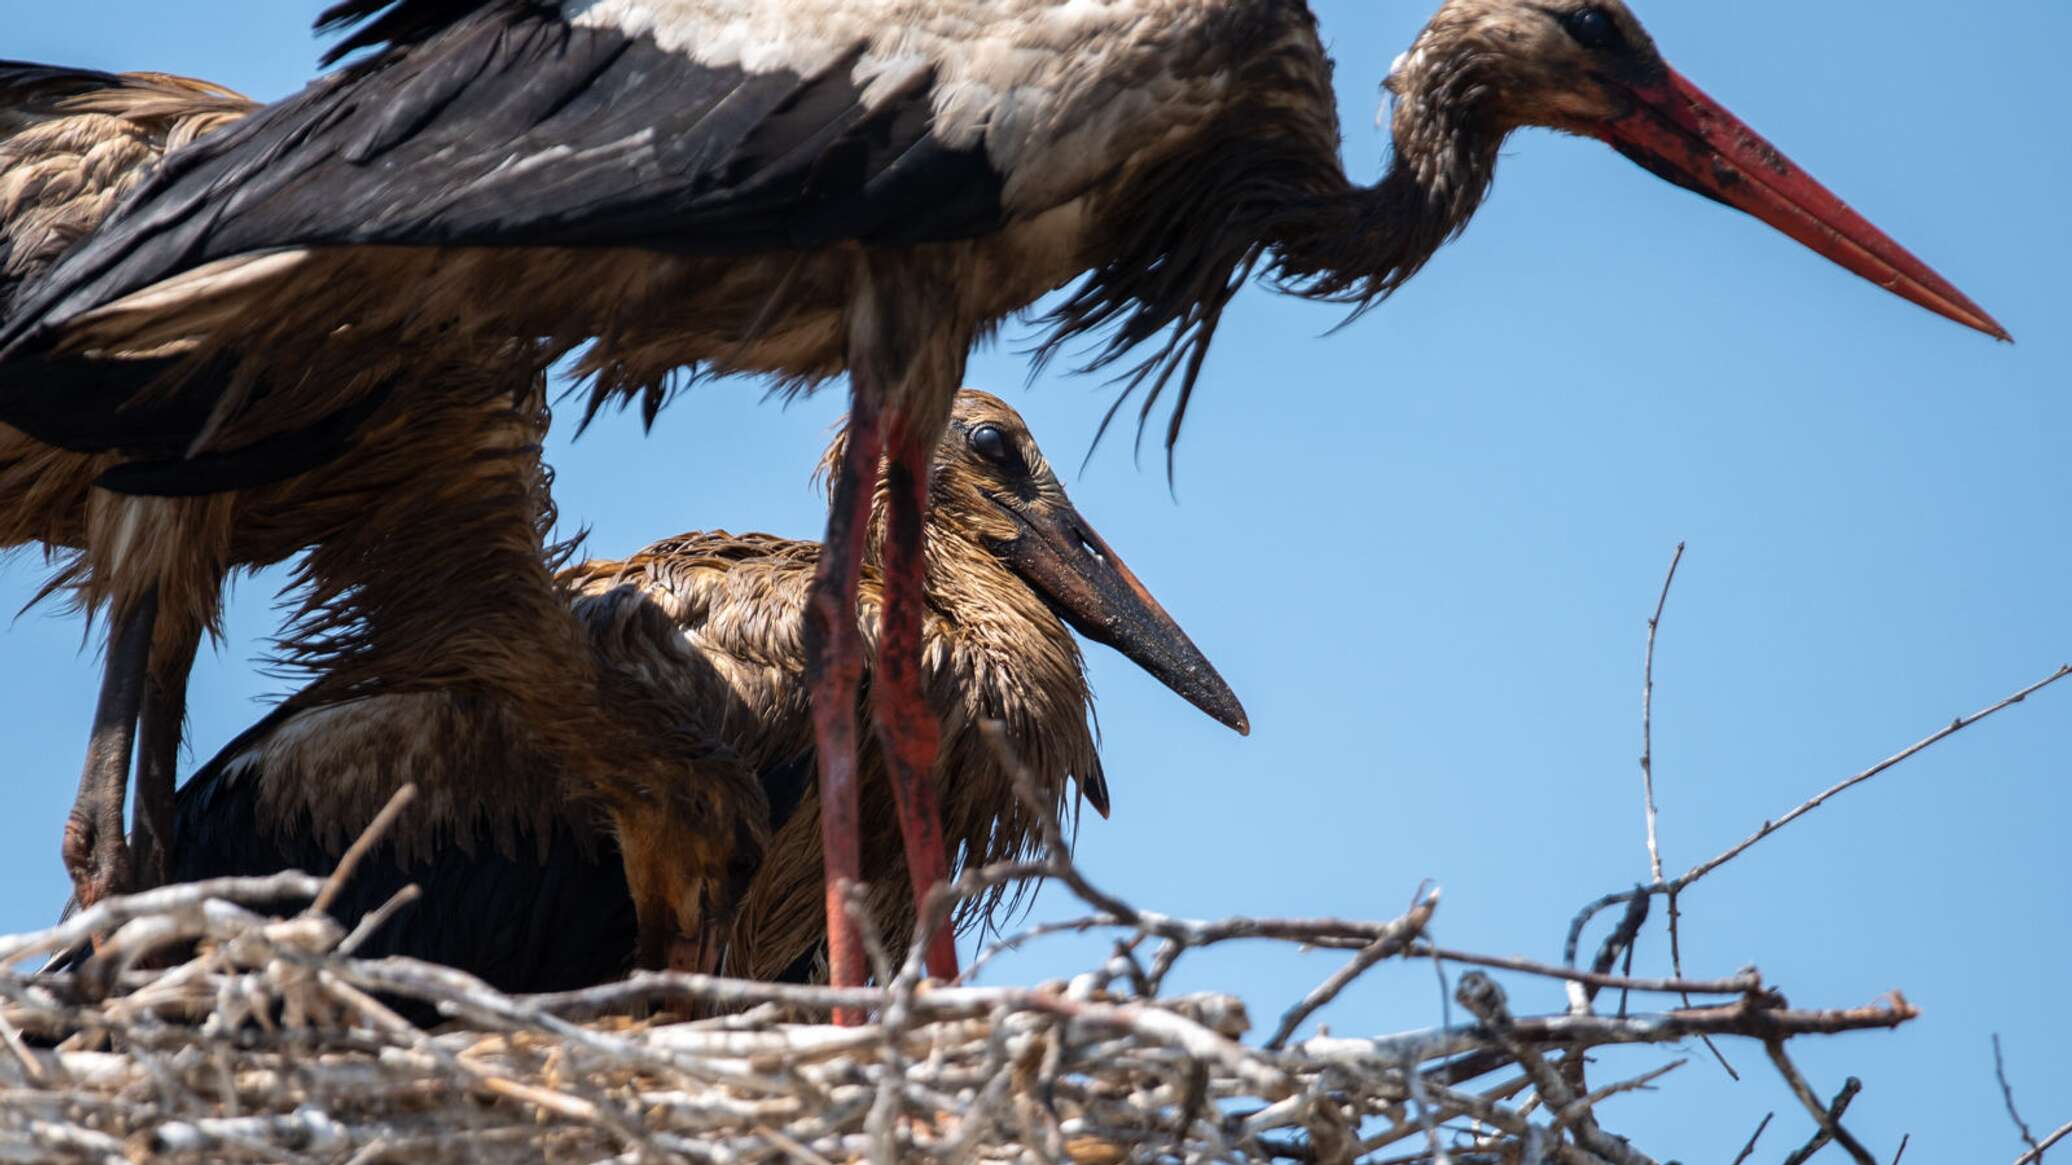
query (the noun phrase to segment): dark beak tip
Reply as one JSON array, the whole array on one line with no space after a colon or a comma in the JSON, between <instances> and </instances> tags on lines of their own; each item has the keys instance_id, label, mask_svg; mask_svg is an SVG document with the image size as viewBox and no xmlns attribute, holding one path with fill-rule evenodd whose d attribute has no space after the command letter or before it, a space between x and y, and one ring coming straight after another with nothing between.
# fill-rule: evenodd
<instances>
[{"instance_id":1,"label":"dark beak tip","mask_svg":"<svg viewBox=\"0 0 2072 1165\"><path fill-rule=\"evenodd\" d=\"M1234 694L1225 688L1218 699L1201 701L1202 708L1214 719L1237 733L1241 738L1250 736L1251 726L1248 715Z\"/></svg>"}]
</instances>

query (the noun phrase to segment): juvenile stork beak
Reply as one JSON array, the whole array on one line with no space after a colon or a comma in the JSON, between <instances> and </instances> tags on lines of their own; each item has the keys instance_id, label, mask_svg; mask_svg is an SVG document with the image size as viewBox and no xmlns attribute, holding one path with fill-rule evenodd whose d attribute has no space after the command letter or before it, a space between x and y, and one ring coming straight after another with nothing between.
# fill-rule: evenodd
<instances>
[{"instance_id":1,"label":"juvenile stork beak","mask_svg":"<svg viewBox=\"0 0 2072 1165\"><path fill-rule=\"evenodd\" d=\"M1022 527L1016 538L996 548L1010 568L1050 604L1068 624L1086 637L1116 649L1196 707L1243 736L1249 733L1249 720L1236 695L1178 625L1108 545L1068 502L1041 502L1022 507L1001 505Z\"/></svg>"},{"instance_id":2,"label":"juvenile stork beak","mask_svg":"<svg viewBox=\"0 0 2072 1165\"><path fill-rule=\"evenodd\" d=\"M1946 280L1842 202L1739 119L1671 68L1663 80L1625 87L1635 101L1632 110L1589 131L1659 177L1750 214L1847 269L1931 311L1997 339L2012 340L2002 326Z\"/></svg>"}]
</instances>

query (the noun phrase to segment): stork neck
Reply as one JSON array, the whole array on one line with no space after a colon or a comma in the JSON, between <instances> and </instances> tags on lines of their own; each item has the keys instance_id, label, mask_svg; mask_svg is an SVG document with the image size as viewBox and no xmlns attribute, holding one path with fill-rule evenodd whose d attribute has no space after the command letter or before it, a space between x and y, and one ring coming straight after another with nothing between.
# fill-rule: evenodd
<instances>
[{"instance_id":1,"label":"stork neck","mask_svg":"<svg viewBox=\"0 0 2072 1165\"><path fill-rule=\"evenodd\" d=\"M1476 109L1458 110L1413 94L1400 99L1393 121L1394 152L1386 174L1372 187L1345 183L1286 224L1276 245L1279 272L1296 293L1316 298L1370 302L1384 298L1416 274L1438 249L1462 231L1489 190L1502 133L1488 128Z\"/></svg>"}]
</instances>

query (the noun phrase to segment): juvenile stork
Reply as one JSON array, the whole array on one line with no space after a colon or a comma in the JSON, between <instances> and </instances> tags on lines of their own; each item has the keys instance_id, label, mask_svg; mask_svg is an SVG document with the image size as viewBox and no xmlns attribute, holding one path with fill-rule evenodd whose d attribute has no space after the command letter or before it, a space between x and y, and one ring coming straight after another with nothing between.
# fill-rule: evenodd
<instances>
[{"instance_id":1,"label":"juvenile stork","mask_svg":"<svg viewBox=\"0 0 2072 1165\"><path fill-rule=\"evenodd\" d=\"M415 780L421 802L358 869L338 910L346 924L414 881L426 897L362 950L433 958L480 974L507 990L559 990L615 978L631 965L636 923L611 835L559 798L564 782L510 702L444 692L383 696L315 709L292 700L223 750L179 792L175 873L182 879L289 868L328 869L398 785ZM966 867L1011 859L1032 850L1036 832L1000 759L979 735L981 721L1002 720L1020 760L1063 811L1073 786L1105 817L1111 802L1092 727L1092 700L1071 628L1120 651L1214 718L1242 732L1248 723L1236 698L1186 636L1072 505L1018 414L996 397L969 390L959 394L936 458L924 543L928 608L922 641L927 708L944 743L929 778L941 797L950 852ZM722 966L758 979L809 975L823 948L819 794L811 787L815 746L801 629L820 546L763 535L707 532L667 538L622 561L590 561L561 576L601 668L637 678L659 700L701 710L727 749L758 772L769 802L772 841L751 879ZM880 749L864 747L859 775L868 790L860 853L874 915L888 941L903 947L916 925ZM859 633L866 644L880 641L884 495L880 495L860 581ZM495 772L502 797L470 797ZM974 922L995 899L972 903L959 921ZM838 438L822 467L841 465L844 438Z\"/></svg>"},{"instance_id":2,"label":"juvenile stork","mask_svg":"<svg viewBox=\"0 0 2072 1165\"><path fill-rule=\"evenodd\" d=\"M1107 361L1151 341L1135 372L1148 408L1177 375L1170 444L1225 305L1255 271L1294 294L1365 305L1387 296L1465 225L1485 194L1506 135L1530 125L1601 138L1661 177L1743 210L1896 294L1995 337L2006 333L1983 311L1674 71L1621 0L1447 0L1392 73L1394 160L1374 186L1344 173L1329 57L1301 0L345 0L324 14L346 67L181 156L45 281L0 338L0 415L59 442L150 440L120 411L81 412L79 384L102 385L101 400L154 391L160 415L230 418L186 447L212 451L232 429L285 433L351 406L350 386L324 377L284 382L280 369L391 364L397 337L551 336L556 351L593 339L594 402L634 399L659 408L675 373L760 372L801 390L846 371L852 392L851 430L806 628L832 886L857 875L854 711L861 652L853 618L865 519L882 459L889 496L884 621L872 704L920 889L946 870L925 775L934 752L919 668L927 456L942 432L970 345L1045 293L1085 276L1049 318L1048 345L1105 332ZM834 979L860 982L863 956L835 910ZM929 968L953 969L947 945Z\"/></svg>"},{"instance_id":3,"label":"juvenile stork","mask_svg":"<svg viewBox=\"0 0 2072 1165\"><path fill-rule=\"evenodd\" d=\"M702 745L706 735L599 674L541 547L554 516L539 448L548 422L538 358L527 343L431 344L407 355L408 392L384 384L360 393L353 426L312 426L297 440L337 443L312 471L282 477L272 463L284 446L265 442L243 448L234 490L201 496L143 497L104 488L128 474L159 472L116 451L77 452L0 424L0 551L38 543L60 559L47 591L66 590L86 611L107 610L113 628L85 771L62 849L80 903L164 880L188 669L204 632L219 626L223 587L233 572L301 557L297 573L301 602L285 646L285 662L321 677L302 694L305 708L377 693L434 689L465 699L501 698L516 707L579 788L563 794L603 809L637 854L668 850L667 868L705 867L698 887L643 885L644 965L661 965L672 933L697 931L701 922L674 913L699 893L713 899L734 845L758 846L760 828L736 839L730 823L761 808L760 790ZM98 228L111 205L137 186L165 154L240 118L258 106L209 83L157 74L119 74L0 62L0 308L69 247ZM126 846L123 813L134 732L138 742L136 824ZM493 771L463 796L487 800L503 793Z\"/></svg>"}]
</instances>

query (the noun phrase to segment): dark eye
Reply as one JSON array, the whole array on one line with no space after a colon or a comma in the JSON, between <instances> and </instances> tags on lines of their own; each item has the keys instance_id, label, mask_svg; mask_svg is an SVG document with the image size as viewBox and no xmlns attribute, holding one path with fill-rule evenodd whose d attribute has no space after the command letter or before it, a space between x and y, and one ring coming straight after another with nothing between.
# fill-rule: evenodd
<instances>
[{"instance_id":1,"label":"dark eye","mask_svg":"<svg viewBox=\"0 0 2072 1165\"><path fill-rule=\"evenodd\" d=\"M976 427L970 431L968 439L973 450L986 460L1004 468L1014 469L1020 465L1020 459L1016 451L998 427L989 424Z\"/></svg>"},{"instance_id":2,"label":"dark eye","mask_svg":"<svg viewBox=\"0 0 2072 1165\"><path fill-rule=\"evenodd\" d=\"M1585 47L1594 50L1605 50L1618 47L1621 42L1620 32L1605 9L1594 6L1587 6L1568 13L1563 19L1564 26L1573 39Z\"/></svg>"}]
</instances>

